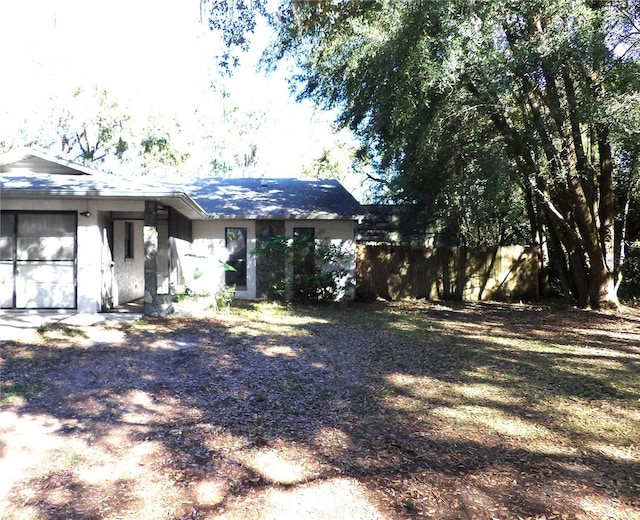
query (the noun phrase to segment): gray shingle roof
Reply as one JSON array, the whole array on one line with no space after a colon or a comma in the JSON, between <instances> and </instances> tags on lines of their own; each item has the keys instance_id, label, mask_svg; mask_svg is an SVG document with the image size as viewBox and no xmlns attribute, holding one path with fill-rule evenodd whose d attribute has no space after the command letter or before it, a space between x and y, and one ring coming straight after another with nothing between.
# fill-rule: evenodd
<instances>
[{"instance_id":1,"label":"gray shingle roof","mask_svg":"<svg viewBox=\"0 0 640 520\"><path fill-rule=\"evenodd\" d=\"M271 178L267 179L245 178L236 179L224 178L202 178L183 184L184 189L204 210L212 218L260 218L271 219L280 218L285 219L308 218L353 218L361 214L361 207L354 197L336 180L319 180Z\"/></svg>"},{"instance_id":2,"label":"gray shingle roof","mask_svg":"<svg viewBox=\"0 0 640 520\"><path fill-rule=\"evenodd\" d=\"M261 179L251 178L210 178L182 179L170 182L146 177L125 178L114 175L103 174L81 166L75 172L73 163L52 160L49 172L46 167L47 155L39 152L31 156L25 152L12 157L14 162L0 161L0 187L4 195L18 197L55 197L82 196L94 198L130 198L158 200L173 205L171 200L180 201L180 211L187 211L189 218L230 219L252 219L256 218L273 219L316 219L355 218L362 214L361 205L337 180L290 179L278 178Z\"/></svg>"},{"instance_id":3,"label":"gray shingle roof","mask_svg":"<svg viewBox=\"0 0 640 520\"><path fill-rule=\"evenodd\" d=\"M75 196L108 197L150 197L175 194L176 186L150 182L139 178L124 178L106 174L86 175L77 175L25 172L0 173L0 188L14 196L43 196L47 195L64 196L71 195Z\"/></svg>"}]
</instances>

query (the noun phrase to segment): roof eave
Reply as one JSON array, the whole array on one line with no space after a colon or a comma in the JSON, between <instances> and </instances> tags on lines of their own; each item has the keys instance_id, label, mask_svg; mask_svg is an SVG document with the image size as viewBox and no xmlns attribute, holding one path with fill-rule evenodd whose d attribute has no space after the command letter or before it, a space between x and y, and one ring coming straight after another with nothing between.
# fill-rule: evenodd
<instances>
[{"instance_id":1,"label":"roof eave","mask_svg":"<svg viewBox=\"0 0 640 520\"><path fill-rule=\"evenodd\" d=\"M310 213L292 213L276 215L271 214L267 215L255 214L214 214L210 213L206 214L206 220L357 220L362 217L359 215L345 215L321 212L312 212Z\"/></svg>"},{"instance_id":2,"label":"roof eave","mask_svg":"<svg viewBox=\"0 0 640 520\"><path fill-rule=\"evenodd\" d=\"M207 214L193 199L183 192L175 192L171 191L150 193L140 192L133 194L127 190L50 190L26 190L23 188L2 188L2 193L3 197L19 198L23 199L36 198L50 198L54 197L69 198L81 197L108 200L154 200L172 206L178 205L184 210L183 213L189 213L188 217L194 220L207 218ZM173 201L179 201L181 204L174 204Z\"/></svg>"}]
</instances>

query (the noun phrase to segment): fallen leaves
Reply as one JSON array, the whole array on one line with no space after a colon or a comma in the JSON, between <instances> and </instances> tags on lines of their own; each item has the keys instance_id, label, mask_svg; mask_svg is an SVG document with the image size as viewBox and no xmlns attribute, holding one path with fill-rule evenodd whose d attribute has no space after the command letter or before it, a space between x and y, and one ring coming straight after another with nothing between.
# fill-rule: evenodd
<instances>
[{"instance_id":1,"label":"fallen leaves","mask_svg":"<svg viewBox=\"0 0 640 520\"><path fill-rule=\"evenodd\" d=\"M112 343L113 330L101 340L99 333L63 335L64 348L56 348L53 330L48 344L2 346L0 365L18 399L3 400L1 407L10 423L0 426L0 445L11 455L22 449L28 463L0 469L8 482L0 501L10 516L34 518L263 518L305 514L318 519L348 518L523 519L527 520L625 518L640 517L638 457L640 422L636 399L640 337L637 318L565 312L561 309L487 304L441 306L422 301L342 307L285 307L249 304L224 317L143 322L123 330L124 339ZM29 423L40 444L20 444L18 436L34 412L57 426Z\"/></svg>"}]
</instances>

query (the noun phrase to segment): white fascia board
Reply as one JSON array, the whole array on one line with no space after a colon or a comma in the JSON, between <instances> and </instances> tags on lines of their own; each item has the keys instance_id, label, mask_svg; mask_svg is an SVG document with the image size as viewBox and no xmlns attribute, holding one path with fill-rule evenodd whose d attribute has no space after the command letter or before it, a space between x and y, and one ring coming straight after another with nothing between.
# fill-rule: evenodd
<instances>
[{"instance_id":1,"label":"white fascia board","mask_svg":"<svg viewBox=\"0 0 640 520\"><path fill-rule=\"evenodd\" d=\"M98 200L153 200L173 207L193 220L206 219L207 214L196 202L183 192L166 191L140 192L133 193L129 190L97 190L60 189L46 190L27 190L19 188L1 188L0 193L0 198L29 199L44 198L48 199L59 198L75 198L79 197Z\"/></svg>"}]
</instances>

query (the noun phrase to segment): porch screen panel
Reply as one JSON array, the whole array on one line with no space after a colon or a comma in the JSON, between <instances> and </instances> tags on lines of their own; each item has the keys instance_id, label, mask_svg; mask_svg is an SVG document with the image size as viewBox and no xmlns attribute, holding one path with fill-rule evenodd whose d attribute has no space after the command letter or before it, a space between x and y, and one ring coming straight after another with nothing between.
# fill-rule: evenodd
<instances>
[{"instance_id":1,"label":"porch screen panel","mask_svg":"<svg viewBox=\"0 0 640 520\"><path fill-rule=\"evenodd\" d=\"M15 236L15 214L0 214L0 308L11 308L14 304L14 266Z\"/></svg>"},{"instance_id":2,"label":"porch screen panel","mask_svg":"<svg viewBox=\"0 0 640 520\"><path fill-rule=\"evenodd\" d=\"M75 257L76 214L20 214L18 219L17 238L17 259L31 261L73 261Z\"/></svg>"},{"instance_id":3,"label":"porch screen panel","mask_svg":"<svg viewBox=\"0 0 640 520\"><path fill-rule=\"evenodd\" d=\"M75 263L76 241L76 213L57 213L55 214L19 214L17 223L16 270L17 275L15 284L17 308L75 308Z\"/></svg>"}]
</instances>

